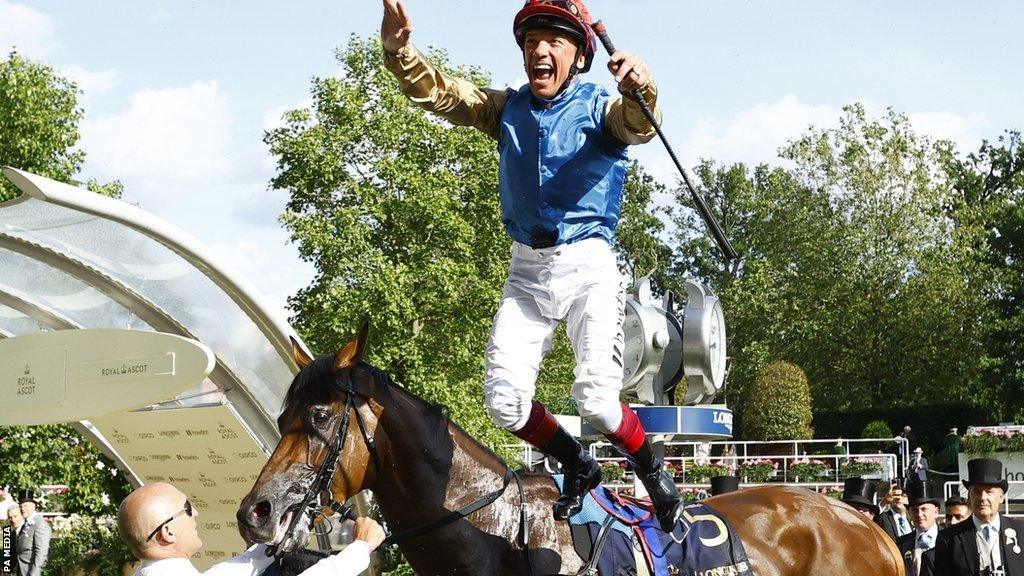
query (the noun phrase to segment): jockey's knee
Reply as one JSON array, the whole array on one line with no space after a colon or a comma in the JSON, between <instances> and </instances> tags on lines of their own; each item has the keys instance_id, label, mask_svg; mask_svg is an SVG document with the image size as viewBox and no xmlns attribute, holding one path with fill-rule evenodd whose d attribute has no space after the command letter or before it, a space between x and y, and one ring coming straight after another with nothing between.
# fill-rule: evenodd
<instances>
[{"instance_id":1,"label":"jockey's knee","mask_svg":"<svg viewBox=\"0 0 1024 576\"><path fill-rule=\"evenodd\" d=\"M515 432L525 426L529 417L532 398L496 387L485 390L485 399L488 414L499 427Z\"/></svg>"},{"instance_id":2,"label":"jockey's knee","mask_svg":"<svg viewBox=\"0 0 1024 576\"><path fill-rule=\"evenodd\" d=\"M609 401L605 399L577 399L577 409L582 419L602 434L614 433L622 422L622 405L616 397Z\"/></svg>"}]
</instances>

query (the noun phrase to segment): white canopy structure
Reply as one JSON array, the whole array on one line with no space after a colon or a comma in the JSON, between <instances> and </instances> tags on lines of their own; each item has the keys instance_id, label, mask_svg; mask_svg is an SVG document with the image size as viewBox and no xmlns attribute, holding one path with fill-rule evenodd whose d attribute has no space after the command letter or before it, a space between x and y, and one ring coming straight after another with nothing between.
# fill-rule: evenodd
<instances>
[{"instance_id":1,"label":"white canopy structure","mask_svg":"<svg viewBox=\"0 0 1024 576\"><path fill-rule=\"evenodd\" d=\"M224 260L184 231L132 205L10 167L2 171L24 194L0 205L0 339L51 331L100 328L165 333L200 342L212 351L216 360L210 375L185 391L145 407L75 421L76 427L117 463L134 485L161 480L175 484L203 510L198 523L206 546L195 564L204 567L240 552L245 546L237 534L234 513L279 438L275 422L286 390L296 370L291 353L291 339L302 342L286 321L269 308L260 293ZM0 410L0 424L14 424L14 418ZM8 353L7 361L26 364ZM0 375L6 359L0 354Z\"/></svg>"}]
</instances>

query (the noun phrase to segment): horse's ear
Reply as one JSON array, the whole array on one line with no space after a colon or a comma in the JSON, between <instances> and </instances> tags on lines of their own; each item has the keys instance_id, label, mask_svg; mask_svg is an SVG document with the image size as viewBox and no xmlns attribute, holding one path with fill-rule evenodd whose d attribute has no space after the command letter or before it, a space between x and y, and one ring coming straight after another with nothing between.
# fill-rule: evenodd
<instances>
[{"instance_id":1,"label":"horse's ear","mask_svg":"<svg viewBox=\"0 0 1024 576\"><path fill-rule=\"evenodd\" d=\"M313 359L302 344L299 343L295 338L290 336L289 338L291 343L293 359L300 370L304 368L313 362Z\"/></svg>"},{"instance_id":2,"label":"horse's ear","mask_svg":"<svg viewBox=\"0 0 1024 576\"><path fill-rule=\"evenodd\" d=\"M335 371L339 371L342 369L353 366L361 361L365 352L369 329L369 322L365 321L357 337L343 346L341 350L336 355L333 366Z\"/></svg>"}]
</instances>

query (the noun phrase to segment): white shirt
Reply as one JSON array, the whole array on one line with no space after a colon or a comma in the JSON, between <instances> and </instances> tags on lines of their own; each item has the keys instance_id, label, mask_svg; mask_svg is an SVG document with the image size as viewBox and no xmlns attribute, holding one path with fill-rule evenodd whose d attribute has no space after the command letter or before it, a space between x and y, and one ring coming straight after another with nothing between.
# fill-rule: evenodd
<instances>
[{"instance_id":1,"label":"white shirt","mask_svg":"<svg viewBox=\"0 0 1024 576\"><path fill-rule=\"evenodd\" d=\"M990 551L983 535L983 527L985 524L975 516L972 515L972 520L975 526L977 543L981 568L989 567L998 568L1002 566L1001 553L1001 547L999 542L1000 520L998 513L990 524L994 529L994 545Z\"/></svg>"},{"instance_id":2,"label":"white shirt","mask_svg":"<svg viewBox=\"0 0 1024 576\"><path fill-rule=\"evenodd\" d=\"M923 532L915 529L915 547L917 543L921 538L923 534L925 537L925 542L929 545L923 550L929 550L935 547L938 530L938 526L934 523L931 528Z\"/></svg>"},{"instance_id":3,"label":"white shirt","mask_svg":"<svg viewBox=\"0 0 1024 576\"><path fill-rule=\"evenodd\" d=\"M224 562L216 564L206 571L201 573L194 567L189 559L175 558L143 562L133 576L257 576L270 566L274 558L267 557L265 552L266 546L261 544L251 547L242 554ZM337 555L329 556L303 572L301 576L358 576L370 566L370 552L367 542L356 540Z\"/></svg>"}]
</instances>

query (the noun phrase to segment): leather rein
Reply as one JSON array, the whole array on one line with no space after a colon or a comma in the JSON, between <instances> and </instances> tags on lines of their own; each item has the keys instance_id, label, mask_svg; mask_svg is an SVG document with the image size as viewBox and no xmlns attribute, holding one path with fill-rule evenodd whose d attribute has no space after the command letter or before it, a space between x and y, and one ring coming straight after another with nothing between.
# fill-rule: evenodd
<instances>
[{"instance_id":1,"label":"leather rein","mask_svg":"<svg viewBox=\"0 0 1024 576\"><path fill-rule=\"evenodd\" d=\"M369 433L361 415L355 405L355 396L369 397L358 392L353 384L350 370L347 380L334 379L335 387L346 394L346 403L337 435L300 505L296 508L288 528L280 542L284 543L292 538L301 518L308 513L310 518L308 528L311 533L321 508L327 507L344 519L355 519L354 506L341 503L335 499L331 488L341 453L351 420L350 415L354 413L358 428L375 467L381 470L381 462L374 439ZM507 467L501 488L489 493L462 507L431 521L399 533L390 534L381 546L390 546L407 539L415 537L459 520L491 504L501 497L512 480L516 481L520 498L520 529L517 537L518 545L525 551L528 565L532 569L528 545L528 517L525 494L520 474ZM279 558L284 555L277 544L267 547L267 555ZM379 382L383 373L370 365L363 363Z\"/></svg>"}]
</instances>

